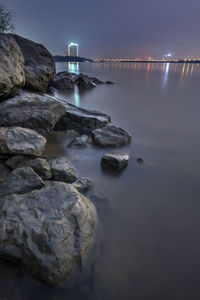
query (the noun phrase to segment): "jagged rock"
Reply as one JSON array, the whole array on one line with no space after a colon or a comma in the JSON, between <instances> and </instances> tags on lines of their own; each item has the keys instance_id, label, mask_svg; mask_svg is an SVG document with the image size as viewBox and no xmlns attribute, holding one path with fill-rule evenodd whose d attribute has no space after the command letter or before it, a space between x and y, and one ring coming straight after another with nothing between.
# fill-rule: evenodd
<instances>
[{"instance_id":1,"label":"jagged rock","mask_svg":"<svg viewBox=\"0 0 200 300\"><path fill-rule=\"evenodd\" d=\"M6 160L5 165L6 163L6 167L7 166L11 169L13 170L17 168L17 166L25 161L27 161L31 158L29 156L21 155L14 155L10 157Z\"/></svg>"},{"instance_id":2,"label":"jagged rock","mask_svg":"<svg viewBox=\"0 0 200 300\"><path fill-rule=\"evenodd\" d=\"M87 135L83 135L76 137L72 140L68 146L74 148L78 148L85 147L87 145L89 138Z\"/></svg>"},{"instance_id":3,"label":"jagged rock","mask_svg":"<svg viewBox=\"0 0 200 300\"><path fill-rule=\"evenodd\" d=\"M82 195L70 184L58 182L50 182L44 188L21 195L14 194L6 196L0 199L0 256L8 260L21 262L29 274L40 281L53 286L58 285L67 279L72 272L74 266L78 261L84 268L88 266L87 262L95 241L95 236L98 230L98 220L96 210L91 201Z\"/></svg>"},{"instance_id":4,"label":"jagged rock","mask_svg":"<svg viewBox=\"0 0 200 300\"><path fill-rule=\"evenodd\" d=\"M10 172L9 168L2 162L0 162L0 183L5 181L5 180Z\"/></svg>"},{"instance_id":5,"label":"jagged rock","mask_svg":"<svg viewBox=\"0 0 200 300\"><path fill-rule=\"evenodd\" d=\"M43 151L46 143L46 139L42 136L33 130L19 127L12 127L8 128L4 127L0 127L0 153L4 153L17 154L31 155L40 156Z\"/></svg>"},{"instance_id":6,"label":"jagged rock","mask_svg":"<svg viewBox=\"0 0 200 300\"><path fill-rule=\"evenodd\" d=\"M4 127L19 126L36 130L38 132L43 135L45 135L54 128L55 125L59 118L65 114L66 110L65 106L60 103L52 97L47 95L42 95L34 93L19 91L16 96L5 101L0 104L0 127Z\"/></svg>"},{"instance_id":7,"label":"jagged rock","mask_svg":"<svg viewBox=\"0 0 200 300\"><path fill-rule=\"evenodd\" d=\"M126 166L128 162L129 158L129 156L128 154L112 153L104 153L102 157L101 164L104 166L112 167L113 168L120 169Z\"/></svg>"},{"instance_id":8,"label":"jagged rock","mask_svg":"<svg viewBox=\"0 0 200 300\"><path fill-rule=\"evenodd\" d=\"M75 84L82 88L89 88L96 87L96 84L92 81L90 77L86 75L80 73L79 75L75 76L74 77Z\"/></svg>"},{"instance_id":9,"label":"jagged rock","mask_svg":"<svg viewBox=\"0 0 200 300\"><path fill-rule=\"evenodd\" d=\"M60 157L58 158L57 158L50 160L50 163L52 175L52 179L58 181L62 181L70 183L74 182L77 178L75 169L72 167L68 160L64 157Z\"/></svg>"},{"instance_id":10,"label":"jagged rock","mask_svg":"<svg viewBox=\"0 0 200 300\"><path fill-rule=\"evenodd\" d=\"M1 196L4 196L10 194L23 194L35 189L41 188L45 185L42 179L36 174L32 168L28 167L22 167L24 168L19 168L11 172L7 177L5 181L1 184L0 188L1 192Z\"/></svg>"},{"instance_id":11,"label":"jagged rock","mask_svg":"<svg viewBox=\"0 0 200 300\"><path fill-rule=\"evenodd\" d=\"M124 144L128 144L131 140L131 136L124 130L123 129L112 124L110 124L102 128L97 129L93 131L92 132L92 136L94 143L102 147L113 146L119 146Z\"/></svg>"},{"instance_id":12,"label":"jagged rock","mask_svg":"<svg viewBox=\"0 0 200 300\"><path fill-rule=\"evenodd\" d=\"M20 48L13 37L10 35L1 33L0 36L0 99L3 99L11 95L19 88L23 86L25 82L24 67L24 59Z\"/></svg>"},{"instance_id":13,"label":"jagged rock","mask_svg":"<svg viewBox=\"0 0 200 300\"><path fill-rule=\"evenodd\" d=\"M79 192L83 192L86 191L90 189L93 183L92 182L92 181L87 178L79 178L72 184Z\"/></svg>"},{"instance_id":14,"label":"jagged rock","mask_svg":"<svg viewBox=\"0 0 200 300\"><path fill-rule=\"evenodd\" d=\"M51 80L50 86L57 89L72 89L74 88L74 84L75 82L72 77L72 74L66 71L64 71L55 74L52 81Z\"/></svg>"},{"instance_id":15,"label":"jagged rock","mask_svg":"<svg viewBox=\"0 0 200 300\"><path fill-rule=\"evenodd\" d=\"M66 106L67 111L61 119L56 123L54 130L60 130L73 129L82 132L86 132L94 130L94 129L102 127L109 123L111 120L110 116L107 115L103 113L96 111L84 109L58 99L58 101L59 101Z\"/></svg>"},{"instance_id":16,"label":"jagged rock","mask_svg":"<svg viewBox=\"0 0 200 300\"><path fill-rule=\"evenodd\" d=\"M30 40L24 38L18 35L12 35L20 47L25 61L24 72L25 70L25 88L29 90L37 91L42 92L46 92L49 83L52 79L54 75L55 71L55 63L53 58L49 51L42 45L34 42Z\"/></svg>"},{"instance_id":17,"label":"jagged rock","mask_svg":"<svg viewBox=\"0 0 200 300\"><path fill-rule=\"evenodd\" d=\"M22 167L31 167L42 179L46 180L51 178L52 177L51 168L49 163L46 159L42 158L33 158L35 159L31 159L23 161L17 165L17 168Z\"/></svg>"}]
</instances>

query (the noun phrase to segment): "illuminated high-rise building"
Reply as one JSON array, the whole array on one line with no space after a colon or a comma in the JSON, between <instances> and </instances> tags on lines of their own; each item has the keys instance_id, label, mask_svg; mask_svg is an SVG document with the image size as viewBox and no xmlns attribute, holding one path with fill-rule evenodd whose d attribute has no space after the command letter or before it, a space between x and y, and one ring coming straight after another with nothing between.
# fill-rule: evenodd
<instances>
[{"instance_id":1,"label":"illuminated high-rise building","mask_svg":"<svg viewBox=\"0 0 200 300\"><path fill-rule=\"evenodd\" d=\"M78 44L72 43L70 43L68 47L68 56L78 56Z\"/></svg>"}]
</instances>

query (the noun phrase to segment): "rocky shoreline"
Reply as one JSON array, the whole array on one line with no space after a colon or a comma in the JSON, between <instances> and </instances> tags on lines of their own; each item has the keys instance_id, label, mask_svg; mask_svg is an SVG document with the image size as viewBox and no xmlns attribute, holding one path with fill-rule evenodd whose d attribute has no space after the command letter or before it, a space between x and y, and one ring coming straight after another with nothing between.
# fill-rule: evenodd
<instances>
[{"instance_id":1,"label":"rocky shoreline","mask_svg":"<svg viewBox=\"0 0 200 300\"><path fill-rule=\"evenodd\" d=\"M99 84L104 84L99 79L82 74L78 75L66 72L56 73L54 59L47 49L42 45L13 34L0 34L0 194L0 258L17 262L23 265L29 274L43 283L54 286L59 285L71 275L74 265L79 264L84 265L94 245L99 227L99 222L95 206L82 192L90 188L92 182L86 178L79 178L75 169L66 157L59 157L49 158L44 153L47 136L53 131L74 132L70 147L82 147L90 140L99 147L118 146L130 143L131 137L126 131L111 123L111 117L103 113L78 107L51 95L53 89L73 89L76 84L81 88L93 88ZM104 162L113 167L121 168L127 164L128 158L110 154L104 157Z\"/></svg>"}]
</instances>

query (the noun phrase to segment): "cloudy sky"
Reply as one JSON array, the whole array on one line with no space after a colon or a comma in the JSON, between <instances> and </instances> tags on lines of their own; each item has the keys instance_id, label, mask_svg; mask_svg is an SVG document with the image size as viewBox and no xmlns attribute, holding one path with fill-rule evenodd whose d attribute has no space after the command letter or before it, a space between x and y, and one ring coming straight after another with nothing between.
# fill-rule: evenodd
<instances>
[{"instance_id":1,"label":"cloudy sky","mask_svg":"<svg viewBox=\"0 0 200 300\"><path fill-rule=\"evenodd\" d=\"M98 57L129 58L153 56L154 57L162 57L164 53L172 51L177 58L182 57L200 57L200 0L95 0L0 0L0 2L6 5L15 15L16 32L23 36L42 43L54 54L63 54L64 46L70 42L74 42L79 44L80 55L93 58Z\"/></svg>"}]
</instances>

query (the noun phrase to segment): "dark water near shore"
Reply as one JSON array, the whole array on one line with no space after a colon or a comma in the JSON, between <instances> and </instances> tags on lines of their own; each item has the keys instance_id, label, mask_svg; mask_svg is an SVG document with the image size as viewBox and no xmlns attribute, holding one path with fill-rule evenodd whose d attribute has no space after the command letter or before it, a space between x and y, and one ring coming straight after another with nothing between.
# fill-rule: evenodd
<instances>
[{"instance_id":1,"label":"dark water near shore","mask_svg":"<svg viewBox=\"0 0 200 300\"><path fill-rule=\"evenodd\" d=\"M109 149L100 149L91 145L83 149L73 149L67 148L63 140L53 138L49 140L49 154L59 154L66 155L75 166L81 175L92 179L95 184L95 197L93 192L91 196L97 208L104 230L104 236L99 256L94 264L90 274L73 288L68 286L61 289L54 289L46 287L27 277L22 270L4 263L0 263L0 299L29 300L62 300L67 299L122 300L155 300L200 299L199 269L200 265L200 123L199 115L200 109L200 65L190 64L151 64L129 63L103 64L85 63L77 65L60 63L57 67L57 72L68 69L73 72L80 72L97 77L103 80L113 80L115 85L100 85L91 90L83 91L77 89L73 92L57 93L58 96L84 108L90 108L110 114L113 122L127 130L132 134L133 140L130 145L115 149L116 152L126 152L130 154L130 160L127 168L120 172L107 172L101 169L100 164L101 154ZM138 164L134 158L141 156L144 160L144 164Z\"/></svg>"}]
</instances>

